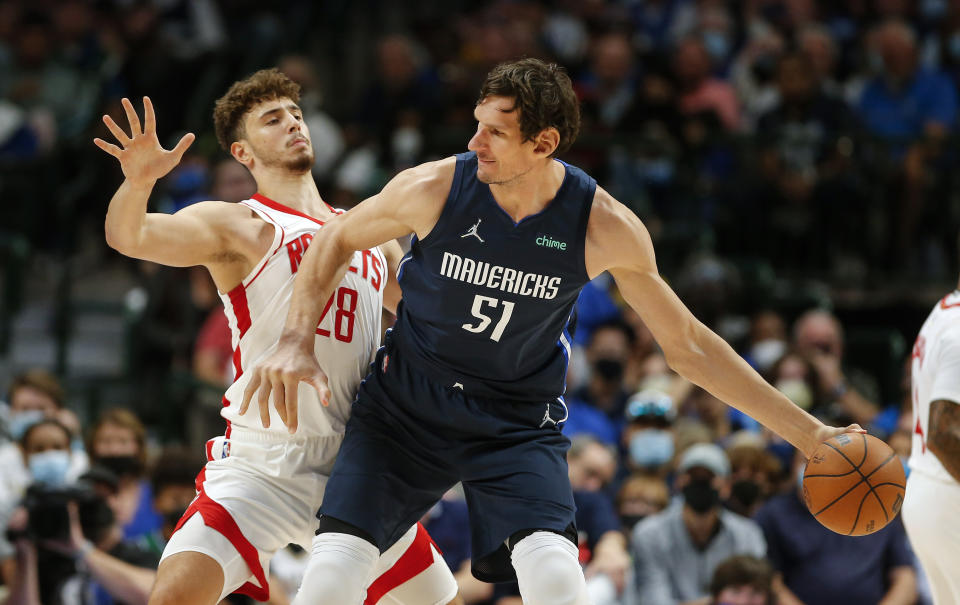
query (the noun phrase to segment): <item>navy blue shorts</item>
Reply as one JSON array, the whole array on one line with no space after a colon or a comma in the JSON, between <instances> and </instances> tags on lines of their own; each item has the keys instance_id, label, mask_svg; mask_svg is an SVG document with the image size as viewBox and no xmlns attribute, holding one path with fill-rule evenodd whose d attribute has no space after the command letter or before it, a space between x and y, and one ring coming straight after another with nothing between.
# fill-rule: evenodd
<instances>
[{"instance_id":1,"label":"navy blue shorts","mask_svg":"<svg viewBox=\"0 0 960 605\"><path fill-rule=\"evenodd\" d=\"M535 403L469 397L456 387L433 382L404 357L388 335L386 345L378 351L369 376L362 382L319 513L340 520L366 531L383 552L417 521L457 482L462 482L470 515L473 574L484 581L509 581L515 578L505 541L517 532L534 529L555 531L576 541L574 502L567 472L566 453L570 444L556 423L567 415L563 404L558 401Z\"/></svg>"}]
</instances>

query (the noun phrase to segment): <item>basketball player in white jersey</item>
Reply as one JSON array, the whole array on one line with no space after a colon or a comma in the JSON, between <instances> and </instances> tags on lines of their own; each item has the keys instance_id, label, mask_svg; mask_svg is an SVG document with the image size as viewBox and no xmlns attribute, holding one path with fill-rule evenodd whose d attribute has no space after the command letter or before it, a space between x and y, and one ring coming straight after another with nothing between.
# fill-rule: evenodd
<instances>
[{"instance_id":1,"label":"basketball player in white jersey","mask_svg":"<svg viewBox=\"0 0 960 605\"><path fill-rule=\"evenodd\" d=\"M935 605L954 605L960 603L960 485L960 290L955 290L937 303L920 330L912 352L912 394L914 423L912 449L909 461L910 472L902 512L907 533L928 579Z\"/></svg>"},{"instance_id":2,"label":"basketball player in white jersey","mask_svg":"<svg viewBox=\"0 0 960 605\"><path fill-rule=\"evenodd\" d=\"M357 252L316 329L313 352L328 370L329 398L323 402L310 385L273 385L299 401L298 432L288 431L285 411L261 406L260 417L239 415L238 407L249 377L246 370L274 349L289 306L295 275L308 244L327 219L338 213L323 202L310 173L314 158L308 132L298 105L299 87L276 70L263 70L234 85L216 104L214 119L220 144L255 177L259 193L237 204L215 201L200 202L169 216L145 211L154 183L175 167L195 136L187 133L170 152L157 142L153 104L144 97L144 127L129 99L122 99L131 132L124 131L107 115L103 120L120 145L94 139L96 145L119 160L125 179L110 202L105 225L108 244L125 255L172 266L203 265L209 270L223 301L232 333L236 378L223 398L226 433L206 443L208 462L197 479L198 494L179 523L162 556L150 604L214 604L235 590L265 601L269 596L267 573L271 556L292 541L309 549L317 523L316 514L339 446L355 393L379 343L381 306L394 310L401 293L392 275L402 253L396 243ZM383 553L368 586L365 604L436 605L459 602L456 583L426 532L417 524L393 547Z\"/></svg>"}]
</instances>

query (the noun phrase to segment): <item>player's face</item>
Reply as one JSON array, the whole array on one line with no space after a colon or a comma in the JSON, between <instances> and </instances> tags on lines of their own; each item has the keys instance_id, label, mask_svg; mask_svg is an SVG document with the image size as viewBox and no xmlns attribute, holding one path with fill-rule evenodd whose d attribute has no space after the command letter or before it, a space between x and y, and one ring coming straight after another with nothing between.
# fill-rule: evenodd
<instances>
[{"instance_id":1,"label":"player's face","mask_svg":"<svg viewBox=\"0 0 960 605\"><path fill-rule=\"evenodd\" d=\"M513 98L498 96L486 97L475 109L474 114L478 122L477 131L468 144L468 149L477 153L478 161L478 180L488 184L507 184L530 171L544 155L536 153L536 142L523 140L518 120L519 112L511 109L515 103Z\"/></svg>"},{"instance_id":2,"label":"player's face","mask_svg":"<svg viewBox=\"0 0 960 605\"><path fill-rule=\"evenodd\" d=\"M308 129L303 119L301 109L287 97L259 103L249 111L245 119L246 138L252 149L255 160L265 167L279 167L298 173L308 172L313 164L314 156Z\"/></svg>"}]
</instances>

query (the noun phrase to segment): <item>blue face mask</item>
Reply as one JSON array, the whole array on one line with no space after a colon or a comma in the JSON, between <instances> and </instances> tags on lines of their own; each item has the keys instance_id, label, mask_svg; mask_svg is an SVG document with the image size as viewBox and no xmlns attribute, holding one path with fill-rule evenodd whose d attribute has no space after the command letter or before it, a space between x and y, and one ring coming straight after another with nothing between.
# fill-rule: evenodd
<instances>
[{"instance_id":1,"label":"blue face mask","mask_svg":"<svg viewBox=\"0 0 960 605\"><path fill-rule=\"evenodd\" d=\"M806 467L806 463L802 463L798 468L796 474L797 489L801 495L803 492L803 480Z\"/></svg>"},{"instance_id":2,"label":"blue face mask","mask_svg":"<svg viewBox=\"0 0 960 605\"><path fill-rule=\"evenodd\" d=\"M672 434L668 430L652 429L644 429L634 434L630 439L629 448L630 458L635 465L642 468L655 468L667 463L674 455L674 446Z\"/></svg>"},{"instance_id":3,"label":"blue face mask","mask_svg":"<svg viewBox=\"0 0 960 605\"><path fill-rule=\"evenodd\" d=\"M26 432L29 427L38 422L44 418L44 413L40 410L27 410L21 412L11 413L8 423L8 430L12 439L18 442Z\"/></svg>"},{"instance_id":4,"label":"blue face mask","mask_svg":"<svg viewBox=\"0 0 960 605\"><path fill-rule=\"evenodd\" d=\"M703 33L702 40L705 48L710 56L717 62L723 62L729 53L731 44L728 36L723 33L715 31L708 31Z\"/></svg>"},{"instance_id":5,"label":"blue face mask","mask_svg":"<svg viewBox=\"0 0 960 605\"><path fill-rule=\"evenodd\" d=\"M29 458L28 466L34 481L49 487L58 487L66 484L66 478L70 463L70 453L65 450L50 450L42 453L32 454Z\"/></svg>"}]
</instances>

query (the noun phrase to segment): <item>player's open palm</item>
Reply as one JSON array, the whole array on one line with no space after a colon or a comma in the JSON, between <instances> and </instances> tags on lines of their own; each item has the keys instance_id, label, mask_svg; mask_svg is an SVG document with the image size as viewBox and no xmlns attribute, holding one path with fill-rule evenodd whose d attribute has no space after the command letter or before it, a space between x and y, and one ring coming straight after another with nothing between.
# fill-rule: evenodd
<instances>
[{"instance_id":1,"label":"player's open palm","mask_svg":"<svg viewBox=\"0 0 960 605\"><path fill-rule=\"evenodd\" d=\"M180 161L185 151L195 139L195 134L186 133L172 150L165 150L160 144L156 134L156 120L153 106L149 97L144 97L144 122L142 126L139 117L129 99L123 97L122 102L129 125L129 134L123 129L108 115L103 116L104 123L117 140L119 146L95 137L94 142L98 147L119 160L124 175L129 181L144 182L153 182L169 173Z\"/></svg>"},{"instance_id":2,"label":"player's open palm","mask_svg":"<svg viewBox=\"0 0 960 605\"><path fill-rule=\"evenodd\" d=\"M270 416L269 407L271 397L278 414L290 433L294 433L298 426L298 390L300 382L306 382L316 390L323 405L328 405L330 393L327 384L327 377L320 367L312 350L305 350L299 347L285 343L281 340L274 352L255 367L249 370L250 379L244 393L239 412L242 415L246 413L255 393L262 425L267 429L270 425Z\"/></svg>"}]
</instances>

